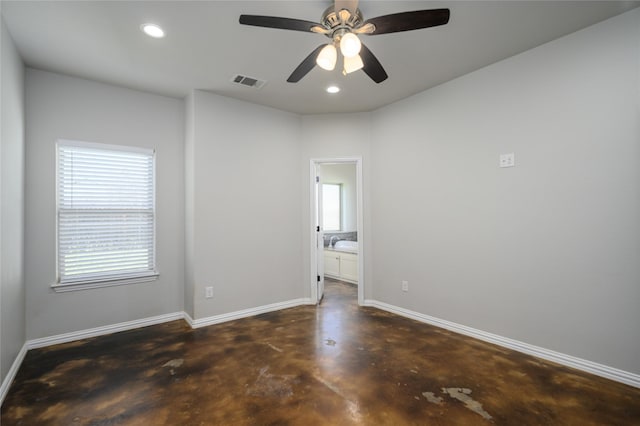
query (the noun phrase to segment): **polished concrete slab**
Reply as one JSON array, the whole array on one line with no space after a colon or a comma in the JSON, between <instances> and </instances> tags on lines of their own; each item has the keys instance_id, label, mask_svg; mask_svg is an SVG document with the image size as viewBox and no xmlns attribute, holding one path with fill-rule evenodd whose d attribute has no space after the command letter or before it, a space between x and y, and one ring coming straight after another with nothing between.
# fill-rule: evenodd
<instances>
[{"instance_id":1,"label":"polished concrete slab","mask_svg":"<svg viewBox=\"0 0 640 426\"><path fill-rule=\"evenodd\" d=\"M194 330L180 321L29 351L2 407L1 425L433 425L640 425L640 390L371 308L357 307L355 286L329 280L324 301L320 307L299 307Z\"/></svg>"}]
</instances>

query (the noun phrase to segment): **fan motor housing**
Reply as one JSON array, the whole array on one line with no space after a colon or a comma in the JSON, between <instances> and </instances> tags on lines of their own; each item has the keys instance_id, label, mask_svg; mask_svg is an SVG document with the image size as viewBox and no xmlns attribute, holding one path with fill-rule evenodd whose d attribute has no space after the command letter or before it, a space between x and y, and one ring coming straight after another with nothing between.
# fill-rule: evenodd
<instances>
[{"instance_id":1,"label":"fan motor housing","mask_svg":"<svg viewBox=\"0 0 640 426\"><path fill-rule=\"evenodd\" d=\"M336 12L333 5L325 10L322 16L321 24L330 31L325 35L333 40L335 35L341 37L345 32L350 32L354 29L359 27L363 22L362 14L360 9L356 9L356 13L352 14L344 8L347 18L342 20L339 13Z\"/></svg>"}]
</instances>

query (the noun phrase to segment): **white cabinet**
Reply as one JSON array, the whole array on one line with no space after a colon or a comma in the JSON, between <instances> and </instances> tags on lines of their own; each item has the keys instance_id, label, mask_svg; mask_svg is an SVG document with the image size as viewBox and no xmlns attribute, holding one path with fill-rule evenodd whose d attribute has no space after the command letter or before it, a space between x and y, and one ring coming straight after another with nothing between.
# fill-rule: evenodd
<instances>
[{"instance_id":1,"label":"white cabinet","mask_svg":"<svg viewBox=\"0 0 640 426\"><path fill-rule=\"evenodd\" d=\"M340 276L342 280L357 282L358 280L358 258L356 254L348 253L340 253Z\"/></svg>"},{"instance_id":2,"label":"white cabinet","mask_svg":"<svg viewBox=\"0 0 640 426\"><path fill-rule=\"evenodd\" d=\"M338 252L330 251L324 251L324 269L325 275L337 278L340 274L340 257Z\"/></svg>"},{"instance_id":3,"label":"white cabinet","mask_svg":"<svg viewBox=\"0 0 640 426\"><path fill-rule=\"evenodd\" d=\"M358 282L358 254L329 250L325 250L324 255L324 267L325 276L338 279L345 281L356 283Z\"/></svg>"}]
</instances>

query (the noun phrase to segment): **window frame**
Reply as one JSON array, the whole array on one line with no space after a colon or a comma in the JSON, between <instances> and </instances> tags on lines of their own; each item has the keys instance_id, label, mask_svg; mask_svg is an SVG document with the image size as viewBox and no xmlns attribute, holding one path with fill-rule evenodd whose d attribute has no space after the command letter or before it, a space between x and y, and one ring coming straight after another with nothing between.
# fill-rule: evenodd
<instances>
[{"instance_id":1,"label":"window frame","mask_svg":"<svg viewBox=\"0 0 640 426\"><path fill-rule=\"evenodd\" d=\"M124 285L155 281L160 276L157 267L157 247L156 243L157 235L156 182L156 149L108 144L62 139L58 139L55 144L55 259L55 281L51 286L55 292L65 292L89 289ZM59 178L60 174L60 147L72 147L85 148L126 153L139 153L151 156L152 173L152 248L153 252L152 259L152 269L144 272L114 274L110 276L62 281L59 255L60 247L60 215L61 207Z\"/></svg>"}]
</instances>

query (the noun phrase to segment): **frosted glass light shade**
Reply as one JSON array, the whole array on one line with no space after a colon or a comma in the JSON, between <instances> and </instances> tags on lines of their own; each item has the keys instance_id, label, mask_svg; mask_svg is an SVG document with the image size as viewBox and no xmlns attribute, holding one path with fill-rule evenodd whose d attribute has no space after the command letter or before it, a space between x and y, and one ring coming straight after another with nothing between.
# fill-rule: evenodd
<instances>
[{"instance_id":1,"label":"frosted glass light shade","mask_svg":"<svg viewBox=\"0 0 640 426\"><path fill-rule=\"evenodd\" d=\"M363 62L359 54L351 57L345 57L344 60L344 72L347 74L351 73L360 69L363 68Z\"/></svg>"},{"instance_id":2,"label":"frosted glass light shade","mask_svg":"<svg viewBox=\"0 0 640 426\"><path fill-rule=\"evenodd\" d=\"M334 69L337 59L337 50L333 44L327 44L320 52L316 60L317 65L326 70L330 71Z\"/></svg>"},{"instance_id":3,"label":"frosted glass light shade","mask_svg":"<svg viewBox=\"0 0 640 426\"><path fill-rule=\"evenodd\" d=\"M355 34L351 33L347 33L341 38L340 42L340 46L341 52L345 58L353 57L359 54L361 47L361 43L359 39Z\"/></svg>"}]
</instances>

